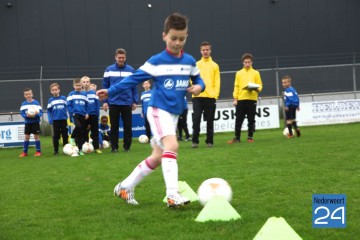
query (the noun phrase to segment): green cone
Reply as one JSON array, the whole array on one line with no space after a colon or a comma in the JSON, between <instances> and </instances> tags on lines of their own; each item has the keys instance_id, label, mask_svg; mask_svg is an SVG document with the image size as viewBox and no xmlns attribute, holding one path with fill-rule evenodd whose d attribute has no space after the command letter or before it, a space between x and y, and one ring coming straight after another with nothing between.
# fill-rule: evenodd
<instances>
[{"instance_id":1,"label":"green cone","mask_svg":"<svg viewBox=\"0 0 360 240\"><path fill-rule=\"evenodd\" d=\"M180 194L185 197L189 198L191 202L193 202L198 201L198 197L195 191L184 181L178 181L178 189ZM168 202L167 201L167 197L165 196L163 200L164 203Z\"/></svg>"},{"instance_id":2,"label":"green cone","mask_svg":"<svg viewBox=\"0 0 360 240\"><path fill-rule=\"evenodd\" d=\"M270 217L262 227L254 238L253 240L302 240L302 239L291 227L285 220L284 218L280 217L279 218L275 217Z\"/></svg>"},{"instance_id":3,"label":"green cone","mask_svg":"<svg viewBox=\"0 0 360 240\"><path fill-rule=\"evenodd\" d=\"M204 207L195 220L195 221L199 222L214 221L227 221L240 219L241 217L228 201L225 198L221 197L214 197L208 201Z\"/></svg>"}]
</instances>

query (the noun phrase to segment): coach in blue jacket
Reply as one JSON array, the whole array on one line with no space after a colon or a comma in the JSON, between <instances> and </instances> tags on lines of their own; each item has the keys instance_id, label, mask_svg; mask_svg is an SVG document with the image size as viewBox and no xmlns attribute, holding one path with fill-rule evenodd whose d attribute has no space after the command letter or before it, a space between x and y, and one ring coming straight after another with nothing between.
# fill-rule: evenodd
<instances>
[{"instance_id":1,"label":"coach in blue jacket","mask_svg":"<svg viewBox=\"0 0 360 240\"><path fill-rule=\"evenodd\" d=\"M138 101L138 95L136 86L121 93L108 98L103 104L103 108L106 112L108 108L109 110L110 122L111 126L110 137L111 142L112 152L118 152L119 125L120 115L123 123L124 135L124 139L123 148L125 152L129 151L131 146L132 140L132 110L136 110L136 105ZM132 67L126 64L126 51L120 48L115 51L115 58L116 62L112 65L108 66L105 70L103 78L103 88L107 89L111 86L116 84L121 81L128 76L132 75L134 71Z\"/></svg>"}]
</instances>

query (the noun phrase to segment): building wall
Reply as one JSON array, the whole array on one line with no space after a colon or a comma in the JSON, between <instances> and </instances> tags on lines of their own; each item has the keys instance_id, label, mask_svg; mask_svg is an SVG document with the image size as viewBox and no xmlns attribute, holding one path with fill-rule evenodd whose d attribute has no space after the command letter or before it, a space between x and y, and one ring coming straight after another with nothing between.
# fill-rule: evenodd
<instances>
[{"instance_id":1,"label":"building wall","mask_svg":"<svg viewBox=\"0 0 360 240\"><path fill-rule=\"evenodd\" d=\"M360 33L358 26L360 22L360 1L356 0L337 1L333 0L279 0L274 3L270 0L165 0L20 0L0 0L0 72L11 71L17 73L10 76L2 73L0 79L39 77L38 66L58 66L64 74L60 77L71 77L85 74L89 67L93 67L95 77L101 77L103 68L113 62L114 49L124 47L128 52L128 62L135 67L141 65L153 54L165 48L161 36L164 18L170 13L176 11L186 14L190 19L189 37L185 50L199 59L199 43L205 39L213 44L213 58L220 63L221 70L234 70L241 67L240 61L236 66L237 61L244 52L251 52L256 57L263 58L277 56L322 54L360 51ZM73 70L82 65L83 72ZM152 8L148 8L148 3L152 3ZM9 1L13 7L6 6ZM49 77L57 77L51 75L49 70Z\"/></svg>"}]
</instances>

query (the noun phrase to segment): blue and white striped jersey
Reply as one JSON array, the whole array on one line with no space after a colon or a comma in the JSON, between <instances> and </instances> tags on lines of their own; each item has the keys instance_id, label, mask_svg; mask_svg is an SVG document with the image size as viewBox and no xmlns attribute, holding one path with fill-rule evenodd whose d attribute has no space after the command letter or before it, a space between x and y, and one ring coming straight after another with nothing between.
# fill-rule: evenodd
<instances>
[{"instance_id":1,"label":"blue and white striped jersey","mask_svg":"<svg viewBox=\"0 0 360 240\"><path fill-rule=\"evenodd\" d=\"M81 92L75 91L71 91L73 92L70 92L68 97L67 98L67 107L70 117L74 115L75 114L79 114L85 116L87 113L88 115L88 99L86 93L82 91Z\"/></svg>"},{"instance_id":2,"label":"blue and white striped jersey","mask_svg":"<svg viewBox=\"0 0 360 240\"><path fill-rule=\"evenodd\" d=\"M99 115L100 113L100 103L99 98L94 90L90 90L88 91L83 91L86 93L88 100L88 114L91 115Z\"/></svg>"},{"instance_id":3,"label":"blue and white striped jersey","mask_svg":"<svg viewBox=\"0 0 360 240\"><path fill-rule=\"evenodd\" d=\"M131 66L126 64L122 67L119 67L116 62L112 65L108 66L105 70L103 77L103 81L102 84L104 89L107 89L116 84L120 82L125 78L133 74L134 70ZM115 95L111 97L110 96L107 100L103 101L106 102L110 105L131 105L138 102L138 95L137 88L133 87L125 90L127 91L123 91L122 94Z\"/></svg>"},{"instance_id":4,"label":"blue and white striped jersey","mask_svg":"<svg viewBox=\"0 0 360 240\"><path fill-rule=\"evenodd\" d=\"M48 101L47 110L48 120L51 125L53 122L53 120L65 120L69 117L67 116L66 97L64 96L61 96L57 97L51 97Z\"/></svg>"},{"instance_id":5,"label":"blue and white striped jersey","mask_svg":"<svg viewBox=\"0 0 360 240\"><path fill-rule=\"evenodd\" d=\"M34 100L30 102L26 101L23 102L20 108L20 113L23 118L24 118L25 122L25 124L30 123L36 123L40 122L40 118L43 114L42 108L38 101ZM40 113L36 114L34 118L28 118L27 115L27 110L30 108L34 108Z\"/></svg>"},{"instance_id":6,"label":"blue and white striped jersey","mask_svg":"<svg viewBox=\"0 0 360 240\"><path fill-rule=\"evenodd\" d=\"M142 112L144 116L145 117L146 117L148 105L151 98L152 91L150 88L150 90L142 92L141 95L142 108Z\"/></svg>"},{"instance_id":7,"label":"blue and white striped jersey","mask_svg":"<svg viewBox=\"0 0 360 240\"><path fill-rule=\"evenodd\" d=\"M291 105L295 106L299 106L300 103L298 95L296 91L293 87L289 87L285 89L284 94L285 106L289 106Z\"/></svg>"},{"instance_id":8,"label":"blue and white striped jersey","mask_svg":"<svg viewBox=\"0 0 360 240\"><path fill-rule=\"evenodd\" d=\"M193 84L199 84L204 92L205 85L201 78L199 70L196 66L196 61L190 54L183 53L181 57L176 57L164 50L164 51L152 57L133 74L117 84L110 87L108 91L109 98L121 94L125 90L133 87L138 84L152 78L154 83L152 91L152 95L148 105L159 108L171 113L179 115L183 112L184 106L184 96L186 95L187 89L190 85L190 78Z\"/></svg>"}]
</instances>

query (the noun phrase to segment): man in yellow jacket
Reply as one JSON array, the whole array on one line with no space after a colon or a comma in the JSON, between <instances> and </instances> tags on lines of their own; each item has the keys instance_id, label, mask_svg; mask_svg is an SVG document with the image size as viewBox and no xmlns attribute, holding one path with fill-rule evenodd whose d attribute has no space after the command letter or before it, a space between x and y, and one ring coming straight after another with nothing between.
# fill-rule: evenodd
<instances>
[{"instance_id":1,"label":"man in yellow jacket","mask_svg":"<svg viewBox=\"0 0 360 240\"><path fill-rule=\"evenodd\" d=\"M248 122L248 136L247 141L251 143L255 140L253 140L253 136L255 128L255 117L257 104L258 94L262 89L262 83L260 73L256 70L252 68L253 60L253 56L249 53L245 53L242 57L243 69L242 69L236 73L233 95L233 105L236 106L235 137L231 140L227 142L230 144L240 142L241 130L243 122L246 115Z\"/></svg>"},{"instance_id":2,"label":"man in yellow jacket","mask_svg":"<svg viewBox=\"0 0 360 240\"><path fill-rule=\"evenodd\" d=\"M202 57L196 64L200 71L200 75L204 82L206 86L205 91L201 93L197 96L192 95L193 107L193 127L192 148L197 148L199 143L200 126L202 113L204 112L204 118L207 123L207 136L205 142L207 147L212 147L214 143L213 139L214 133L214 119L216 107L216 100L218 99L220 91L220 72L218 64L213 61L211 57L211 44L205 41L200 44L200 50Z\"/></svg>"}]
</instances>

